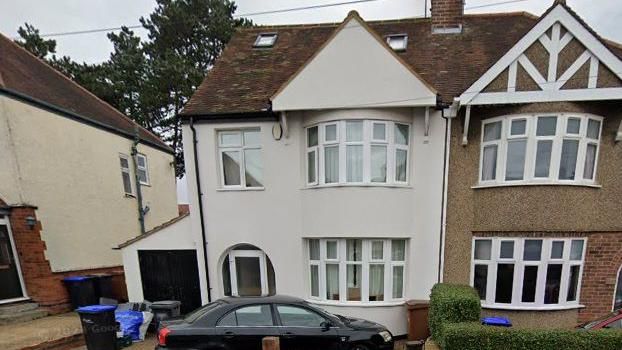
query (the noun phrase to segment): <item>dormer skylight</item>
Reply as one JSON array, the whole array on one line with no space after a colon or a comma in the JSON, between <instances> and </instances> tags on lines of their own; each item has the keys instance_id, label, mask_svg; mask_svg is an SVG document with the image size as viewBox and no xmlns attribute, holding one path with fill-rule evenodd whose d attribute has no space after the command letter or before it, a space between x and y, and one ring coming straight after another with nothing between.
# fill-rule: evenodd
<instances>
[{"instance_id":1,"label":"dormer skylight","mask_svg":"<svg viewBox=\"0 0 622 350\"><path fill-rule=\"evenodd\" d=\"M254 42L254 47L261 48L266 48L273 47L276 41L277 37L277 33L260 33L257 37L255 43Z\"/></svg>"},{"instance_id":2,"label":"dormer skylight","mask_svg":"<svg viewBox=\"0 0 622 350\"><path fill-rule=\"evenodd\" d=\"M407 42L408 36L405 34L392 34L394 35L389 35L385 38L389 46L395 51L405 51L407 47Z\"/></svg>"}]
</instances>

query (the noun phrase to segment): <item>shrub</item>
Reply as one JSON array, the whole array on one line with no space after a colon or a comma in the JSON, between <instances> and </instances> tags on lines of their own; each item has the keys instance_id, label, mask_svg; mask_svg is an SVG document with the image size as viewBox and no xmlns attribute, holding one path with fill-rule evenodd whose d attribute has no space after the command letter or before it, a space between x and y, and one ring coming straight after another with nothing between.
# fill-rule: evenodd
<instances>
[{"instance_id":1,"label":"shrub","mask_svg":"<svg viewBox=\"0 0 622 350\"><path fill-rule=\"evenodd\" d=\"M470 286L446 284L436 284L432 290L430 304L429 324L433 337L443 350L581 350L622 350L622 331L614 330L581 331L577 330L554 330L522 329L484 326L479 323L481 309L479 297L474 289Z\"/></svg>"},{"instance_id":2,"label":"shrub","mask_svg":"<svg viewBox=\"0 0 622 350\"><path fill-rule=\"evenodd\" d=\"M444 325L443 332L443 350L537 350L618 350L622 349L622 332L614 330L580 331L576 330L552 330L518 329L498 327L483 326L478 323L454 323Z\"/></svg>"},{"instance_id":3,"label":"shrub","mask_svg":"<svg viewBox=\"0 0 622 350\"><path fill-rule=\"evenodd\" d=\"M469 286L448 284L436 284L432 290L430 300L430 308L429 325L433 338L442 344L442 338L443 326L447 323L470 322L475 322L479 321L481 310L481 306L479 297L475 289Z\"/></svg>"}]
</instances>

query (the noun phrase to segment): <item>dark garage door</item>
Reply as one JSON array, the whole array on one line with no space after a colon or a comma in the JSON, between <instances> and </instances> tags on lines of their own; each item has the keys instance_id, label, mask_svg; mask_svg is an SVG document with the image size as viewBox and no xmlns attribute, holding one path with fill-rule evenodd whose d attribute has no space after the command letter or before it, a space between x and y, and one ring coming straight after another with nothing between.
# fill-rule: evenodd
<instances>
[{"instance_id":1,"label":"dark garage door","mask_svg":"<svg viewBox=\"0 0 622 350\"><path fill-rule=\"evenodd\" d=\"M181 313L185 314L201 306L200 284L199 280L196 250L139 250L138 253L142 282L143 293L145 300L151 301L170 300L176 300L181 301Z\"/></svg>"}]
</instances>

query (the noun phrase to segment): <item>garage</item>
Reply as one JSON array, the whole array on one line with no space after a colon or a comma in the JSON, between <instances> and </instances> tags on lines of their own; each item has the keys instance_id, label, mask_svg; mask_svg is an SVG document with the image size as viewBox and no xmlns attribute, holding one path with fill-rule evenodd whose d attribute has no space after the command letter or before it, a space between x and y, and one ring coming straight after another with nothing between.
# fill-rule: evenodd
<instances>
[{"instance_id":1,"label":"garage","mask_svg":"<svg viewBox=\"0 0 622 350\"><path fill-rule=\"evenodd\" d=\"M181 302L181 313L185 314L203 305L204 296L202 296L201 283L200 264L203 260L197 248L201 245L193 238L190 219L188 215L182 215L144 234L119 245L122 254L129 300L133 302L169 300L177 300Z\"/></svg>"}]
</instances>

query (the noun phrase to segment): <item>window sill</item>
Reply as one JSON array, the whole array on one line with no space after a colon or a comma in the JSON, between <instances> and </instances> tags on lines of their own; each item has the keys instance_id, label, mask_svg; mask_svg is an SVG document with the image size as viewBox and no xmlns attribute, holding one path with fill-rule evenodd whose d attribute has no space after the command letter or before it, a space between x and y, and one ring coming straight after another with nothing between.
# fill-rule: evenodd
<instances>
[{"instance_id":1,"label":"window sill","mask_svg":"<svg viewBox=\"0 0 622 350\"><path fill-rule=\"evenodd\" d=\"M219 188L215 190L218 192L236 192L255 191L264 191L265 189L265 187L258 187L256 188Z\"/></svg>"},{"instance_id":2,"label":"window sill","mask_svg":"<svg viewBox=\"0 0 622 350\"><path fill-rule=\"evenodd\" d=\"M481 304L482 308L486 309L499 310L522 311L558 311L578 309L584 308L586 306L579 304L567 305L545 306L524 306L502 305L489 305Z\"/></svg>"},{"instance_id":3,"label":"window sill","mask_svg":"<svg viewBox=\"0 0 622 350\"><path fill-rule=\"evenodd\" d=\"M364 188L368 187L371 188L397 188L412 189L413 187L407 184L384 184L386 183L378 184L353 183L355 184L333 184L311 185L302 188L303 190L307 190L327 188L351 187L355 187Z\"/></svg>"},{"instance_id":4,"label":"window sill","mask_svg":"<svg viewBox=\"0 0 622 350\"><path fill-rule=\"evenodd\" d=\"M141 182L140 185L143 187L151 187L150 183L145 183Z\"/></svg>"},{"instance_id":5,"label":"window sill","mask_svg":"<svg viewBox=\"0 0 622 350\"><path fill-rule=\"evenodd\" d=\"M367 302L351 301L347 302L335 301L322 300L312 299L307 299L306 301L311 304L327 306L346 307L377 307L398 306L402 306L405 304L405 300L390 301L374 302Z\"/></svg>"},{"instance_id":6,"label":"window sill","mask_svg":"<svg viewBox=\"0 0 622 350\"><path fill-rule=\"evenodd\" d=\"M532 186L566 186L579 187L598 188L602 188L602 186L598 184L583 183L549 182L509 182L507 183L482 183L472 186L471 185L471 189L480 189L502 187L509 187Z\"/></svg>"}]
</instances>

